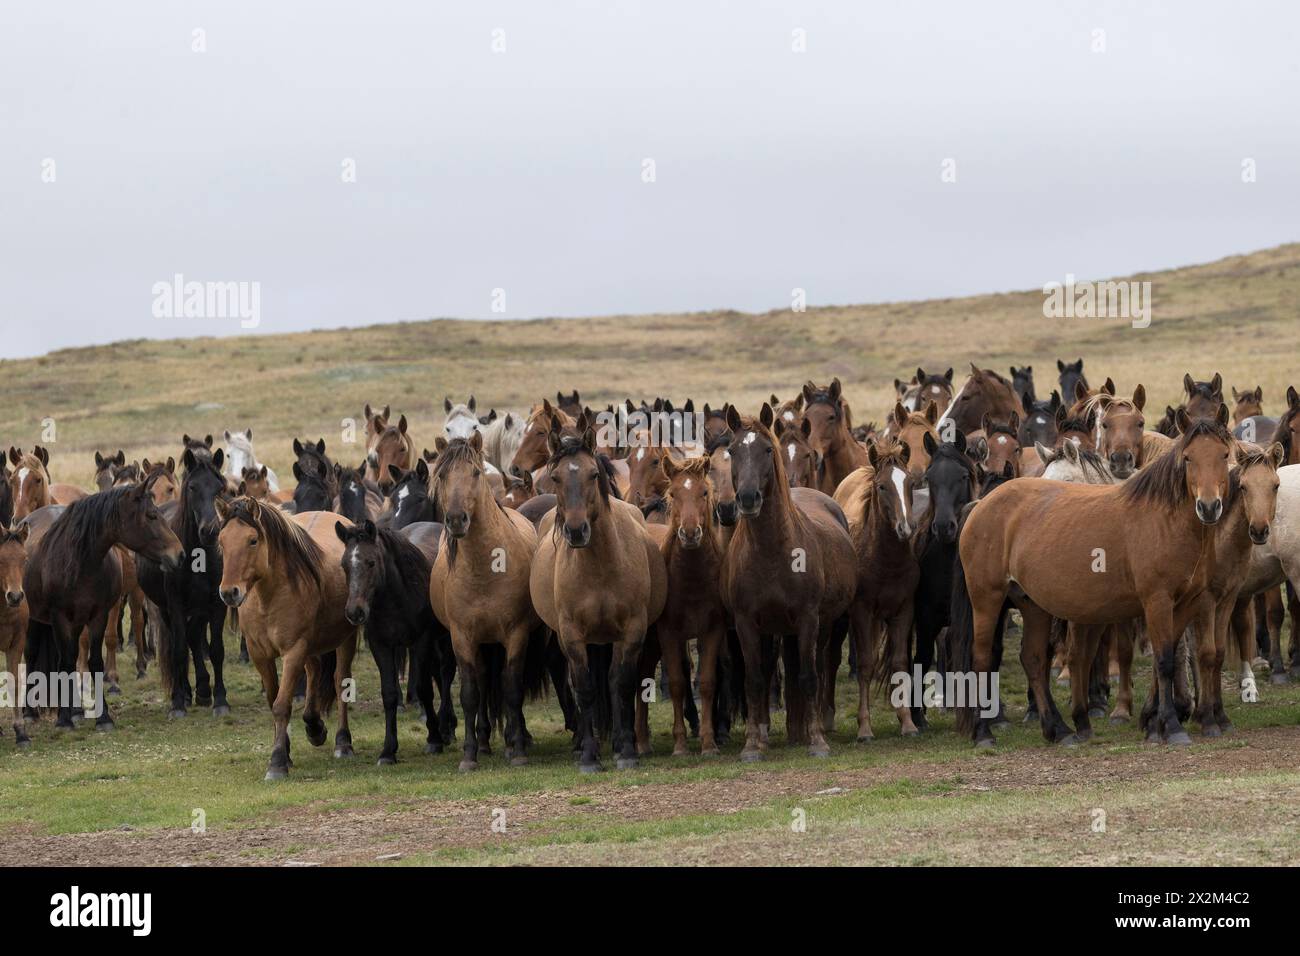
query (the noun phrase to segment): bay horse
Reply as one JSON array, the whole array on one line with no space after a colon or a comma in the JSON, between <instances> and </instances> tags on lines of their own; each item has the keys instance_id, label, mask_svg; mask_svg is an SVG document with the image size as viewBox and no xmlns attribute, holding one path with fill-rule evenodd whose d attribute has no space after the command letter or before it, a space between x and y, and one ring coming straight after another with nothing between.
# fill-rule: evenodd
<instances>
[{"instance_id":1,"label":"bay horse","mask_svg":"<svg viewBox=\"0 0 1300 956\"><path fill-rule=\"evenodd\" d=\"M343 682L350 678L358 628L347 619L348 586L342 567L343 546L335 529L340 517L330 512L309 512L287 516L246 496L229 503L217 498L216 508L220 521L218 540L224 563L219 595L227 607L239 609L241 626L253 664L258 672L273 716L274 740L266 776L267 780L285 779L291 766L288 727L296 684L305 671L307 688L303 718L308 739L314 747L325 743L327 732L321 716L337 700L340 712L334 754L337 758L354 756L348 721L348 699L342 694ZM276 659L283 657L283 675L276 675Z\"/></svg>"},{"instance_id":2,"label":"bay horse","mask_svg":"<svg viewBox=\"0 0 1300 956\"><path fill-rule=\"evenodd\" d=\"M1232 422L1233 426L1240 425L1247 418L1263 416L1262 397L1262 386L1257 386L1254 390L1249 389L1240 392L1233 386L1232 391L1233 399Z\"/></svg>"},{"instance_id":3,"label":"bay horse","mask_svg":"<svg viewBox=\"0 0 1300 956\"><path fill-rule=\"evenodd\" d=\"M414 663L412 678L426 724L425 754L440 754L445 747L432 699L433 674L439 673L442 654L450 654L449 634L433 614L428 593L431 566L439 551L442 526L431 522L412 523L397 531L379 528L366 518L359 525L336 520L333 528L344 549L340 561L347 584L347 600L344 613L350 625L364 626L366 640L379 671L386 732L377 765L395 765L398 751L397 710L401 702L400 663L404 651Z\"/></svg>"},{"instance_id":4,"label":"bay horse","mask_svg":"<svg viewBox=\"0 0 1300 956\"><path fill-rule=\"evenodd\" d=\"M90 628L89 674L102 679L104 668L102 646L109 615L122 592L122 571L114 546L119 544L168 568L176 568L184 557L181 542L165 523L150 494L150 479L138 485L114 488L75 500L55 519L29 557L22 579L30 613L27 646L31 674L45 673L48 688L71 679L75 669L79 637L83 628ZM72 701L65 696L59 700L56 727L70 727ZM97 730L111 730L115 726L105 700L98 702Z\"/></svg>"},{"instance_id":5,"label":"bay horse","mask_svg":"<svg viewBox=\"0 0 1300 956\"><path fill-rule=\"evenodd\" d=\"M766 645L784 642L787 706L787 739L792 743L806 743L812 756L830 755L823 728L824 703L819 699L822 670L818 665L831 638L832 628L853 600L856 571L854 547L843 512L834 501L814 489L790 489L772 427L776 415L766 403L757 417L741 416L733 406L728 408L728 425L734 436L728 449L740 520L732 536L721 567L721 598L734 619L745 667L746 739L740 758L747 761L761 759L767 746L767 727L759 722L766 711L770 668L764 666ZM838 381L826 392L806 388L805 397L814 399L806 411L811 416L817 406L825 406L817 415L826 427L832 414L840 418Z\"/></svg>"},{"instance_id":6,"label":"bay horse","mask_svg":"<svg viewBox=\"0 0 1300 956\"><path fill-rule=\"evenodd\" d=\"M940 417L936 427L941 438L948 441L952 436L950 432L952 427L968 436L980 428L985 414L997 419L1006 419L1014 412L1023 419L1024 409L1017 394L1008 380L991 369L981 369L972 363L970 376L951 401L948 407Z\"/></svg>"},{"instance_id":7,"label":"bay horse","mask_svg":"<svg viewBox=\"0 0 1300 956\"><path fill-rule=\"evenodd\" d=\"M94 478L97 489L101 491L107 490L113 486L117 472L126 465L125 454L120 448L115 455L104 456L96 450L94 458L96 469Z\"/></svg>"},{"instance_id":8,"label":"bay horse","mask_svg":"<svg viewBox=\"0 0 1300 956\"><path fill-rule=\"evenodd\" d=\"M665 453L662 466L668 478L669 525L660 546L667 574L667 600L654 631L667 676L673 711L674 757L688 754L685 718L690 688L688 641L696 638L699 657L700 743L702 756L716 756L720 753L715 732L715 715L720 655L726 651L726 614L719 589L723 550L716 526L714 493L709 477L711 465L709 457L697 456L678 462ZM648 708L644 697L637 695L638 751L649 753ZM642 666L642 679L653 675L653 661L649 672Z\"/></svg>"},{"instance_id":9,"label":"bay horse","mask_svg":"<svg viewBox=\"0 0 1300 956\"><path fill-rule=\"evenodd\" d=\"M892 440L901 443L909 448L908 468L912 475L919 480L929 465L930 457L925 440L927 434L937 439L936 425L939 417L938 405L927 401L922 410L907 411L901 403L896 403L883 434Z\"/></svg>"},{"instance_id":10,"label":"bay horse","mask_svg":"<svg viewBox=\"0 0 1300 956\"><path fill-rule=\"evenodd\" d=\"M164 640L158 651L163 688L172 702L168 717L181 718L187 714L189 662L192 658L195 674L194 701L197 706L211 706L214 717L230 713L224 681L224 631L227 609L218 593L223 571L223 557L217 541L218 508L227 496L223 449L218 449L208 458L187 447L182 456L184 472L179 503L168 510L168 526L181 543L186 559L174 568L142 557L136 560L138 579L145 596L162 610L165 624ZM211 684L204 659L211 661L213 672Z\"/></svg>"},{"instance_id":11,"label":"bay horse","mask_svg":"<svg viewBox=\"0 0 1300 956\"><path fill-rule=\"evenodd\" d=\"M29 747L31 742L25 728L22 709L19 705L20 689L17 682L23 670L23 658L28 630L29 612L24 593L24 572L27 561L26 543L29 531L27 524L20 524L13 527L0 527L0 593L4 597L0 607L0 650L5 654L8 688L12 704L12 727L17 748Z\"/></svg>"},{"instance_id":12,"label":"bay horse","mask_svg":"<svg viewBox=\"0 0 1300 956\"><path fill-rule=\"evenodd\" d=\"M774 421L773 429L785 457L787 479L792 487L818 488L822 466L821 458L810 443L811 423L807 418L801 418L797 424L787 423L778 417Z\"/></svg>"},{"instance_id":13,"label":"bay horse","mask_svg":"<svg viewBox=\"0 0 1300 956\"><path fill-rule=\"evenodd\" d=\"M890 675L908 674L915 595L921 571L912 544L914 525L913 493L920 480L909 469L910 447L887 439L868 447L870 466L853 472L837 489L835 499L846 517L855 560L851 568L857 580L848 610L849 631L854 643L859 692L857 740L861 742L873 739L869 710L871 683L882 683ZM833 638L826 654L823 696L832 725L833 682L840 658L840 643ZM912 716L910 679L903 680L908 702L895 707L901 733L906 737L919 733Z\"/></svg>"},{"instance_id":14,"label":"bay horse","mask_svg":"<svg viewBox=\"0 0 1300 956\"><path fill-rule=\"evenodd\" d=\"M68 504L86 497L86 493L74 485L52 482L48 469L49 451L41 446L34 446L32 452L26 453L12 445L9 450L9 459L14 469L9 478L10 489L13 506L12 521L17 521L39 508L52 504Z\"/></svg>"},{"instance_id":15,"label":"bay horse","mask_svg":"<svg viewBox=\"0 0 1300 956\"><path fill-rule=\"evenodd\" d=\"M1213 418L1217 413L1219 405L1223 403L1222 384L1222 377L1217 371L1209 382L1195 381L1190 374L1185 374L1183 385L1187 398L1185 405L1188 416L1194 420L1198 418Z\"/></svg>"},{"instance_id":16,"label":"bay horse","mask_svg":"<svg viewBox=\"0 0 1300 956\"><path fill-rule=\"evenodd\" d=\"M501 500L501 504L506 507L517 510L536 496L531 472L525 472L518 475L505 475L506 491Z\"/></svg>"},{"instance_id":17,"label":"bay horse","mask_svg":"<svg viewBox=\"0 0 1300 956\"><path fill-rule=\"evenodd\" d=\"M387 495L392 489L391 468L395 467L402 471L412 469L416 458L415 445L408 433L407 419L403 413L396 424L386 424L380 432L372 438L367 454L366 463L378 484L379 491Z\"/></svg>"},{"instance_id":18,"label":"bay horse","mask_svg":"<svg viewBox=\"0 0 1300 956\"><path fill-rule=\"evenodd\" d=\"M661 615L666 601L666 575L662 554L637 508L612 496L608 473L597 458L594 429L587 428L581 437L562 435L559 418L553 419L548 435L548 471L558 490L556 508L542 522L530 576L531 600L541 620L554 632L568 664L571 684L576 688L581 746L580 771L599 771L596 724L605 690L595 685L607 659L613 749L620 769L637 766L634 721L637 664L649 630ZM595 652L593 645L613 645L609 654Z\"/></svg>"},{"instance_id":19,"label":"bay horse","mask_svg":"<svg viewBox=\"0 0 1300 956\"><path fill-rule=\"evenodd\" d=\"M178 501L180 497L180 480L176 474L176 460L169 455L166 461L151 462L148 458L143 459L138 469L132 464L119 471L114 482L114 486L142 481L148 478L154 479L151 485L151 495L156 505L161 506L172 501Z\"/></svg>"},{"instance_id":20,"label":"bay horse","mask_svg":"<svg viewBox=\"0 0 1300 956\"><path fill-rule=\"evenodd\" d=\"M241 474L236 496L245 496L277 505L293 501L292 493L282 490L272 491L269 480L269 470L266 466L244 468Z\"/></svg>"},{"instance_id":21,"label":"bay horse","mask_svg":"<svg viewBox=\"0 0 1300 956\"><path fill-rule=\"evenodd\" d=\"M923 411L928 403L934 403L938 409L946 408L951 401L954 393L953 380L954 369L950 368L943 374L927 374L923 368L918 367L913 381L905 390L899 400L906 410L910 412Z\"/></svg>"},{"instance_id":22,"label":"bay horse","mask_svg":"<svg viewBox=\"0 0 1300 956\"><path fill-rule=\"evenodd\" d=\"M1008 463L1012 467L1012 477L1021 477L1020 417L1014 410L1007 420L999 420L986 413L981 424L986 446L983 464L987 470L1000 472Z\"/></svg>"},{"instance_id":23,"label":"bay horse","mask_svg":"<svg viewBox=\"0 0 1300 956\"><path fill-rule=\"evenodd\" d=\"M1096 451L1096 409L1078 414L1073 414L1062 405L1057 411L1056 420L1057 434L1054 448L1061 448L1067 441L1081 448Z\"/></svg>"},{"instance_id":24,"label":"bay horse","mask_svg":"<svg viewBox=\"0 0 1300 956\"><path fill-rule=\"evenodd\" d=\"M530 595L530 575L538 538L536 530L526 517L497 503L485 475L481 433L473 432L468 439L436 439L439 453L430 481L443 508L446 543L435 560L426 592L436 617L449 631L460 674L465 740L461 771L476 770L480 751L490 753L491 724L484 720L487 700L500 693L504 697L506 758L513 767L527 764L528 735L523 709L525 695L539 696L543 688L546 636Z\"/></svg>"},{"instance_id":25,"label":"bay horse","mask_svg":"<svg viewBox=\"0 0 1300 956\"><path fill-rule=\"evenodd\" d=\"M850 412L842 397L840 380L836 377L829 386L821 387L810 381L803 386L802 394L805 402L804 417L811 423L810 442L823 461L819 490L829 495L833 494L839 483L857 468L867 463L866 450L852 437Z\"/></svg>"},{"instance_id":26,"label":"bay horse","mask_svg":"<svg viewBox=\"0 0 1300 956\"><path fill-rule=\"evenodd\" d=\"M224 473L233 483L237 483L248 469L256 469L260 471L271 493L279 492L278 475L257 458L252 443L252 429L248 428L243 431L232 432L228 430L224 430L225 448L225 460Z\"/></svg>"},{"instance_id":27,"label":"bay horse","mask_svg":"<svg viewBox=\"0 0 1300 956\"><path fill-rule=\"evenodd\" d=\"M1157 668L1158 695L1156 709L1143 717L1149 740L1183 744L1191 742L1175 711L1173 696L1176 644L1192 616L1213 564L1214 533L1207 529L1222 517L1229 488L1229 458L1232 452L1225 405L1214 419L1191 420L1184 411L1178 418L1182 435L1172 449L1123 485L1097 486L1024 479L1009 482L975 505L960 536L961 575L955 583L950 642L959 651L957 668L972 671L975 679L988 673L995 635L1007 601L1019 608L1023 619L1022 660L1040 712L1044 735L1050 742L1085 739L1091 733L1084 681L1072 686L1076 732L1071 734L1049 692L1048 634L1053 616L1090 628L1143 616ZM993 746L988 716L969 700L958 711L959 729L971 732L977 746Z\"/></svg>"},{"instance_id":28,"label":"bay horse","mask_svg":"<svg viewBox=\"0 0 1300 956\"><path fill-rule=\"evenodd\" d=\"M1097 449L1108 461L1109 467L1116 479L1124 480L1167 451L1175 443L1173 439L1155 432L1144 431L1145 419L1142 412L1146 398L1144 386L1140 384L1135 388L1131 400L1117 399L1103 392L1089 399L1085 407L1096 415L1097 423Z\"/></svg>"}]
</instances>

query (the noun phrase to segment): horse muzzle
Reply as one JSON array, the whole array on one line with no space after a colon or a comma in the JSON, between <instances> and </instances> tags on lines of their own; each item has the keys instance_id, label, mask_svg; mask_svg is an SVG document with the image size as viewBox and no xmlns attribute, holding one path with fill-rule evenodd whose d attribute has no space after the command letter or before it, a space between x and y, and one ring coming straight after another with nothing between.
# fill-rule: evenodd
<instances>
[{"instance_id":1,"label":"horse muzzle","mask_svg":"<svg viewBox=\"0 0 1300 956\"><path fill-rule=\"evenodd\" d=\"M164 553L159 559L159 563L164 570L170 571L174 571L178 569L182 563L184 558L184 553L183 549L177 549L175 552L169 551Z\"/></svg>"},{"instance_id":2,"label":"horse muzzle","mask_svg":"<svg viewBox=\"0 0 1300 956\"><path fill-rule=\"evenodd\" d=\"M468 516L463 514L457 515L448 514L444 516L444 525L450 537L457 539L461 539L465 537L468 531L470 524L470 520Z\"/></svg>"},{"instance_id":3,"label":"horse muzzle","mask_svg":"<svg viewBox=\"0 0 1300 956\"><path fill-rule=\"evenodd\" d=\"M368 618L368 608L362 604L355 606L350 606L345 609L345 617L349 624L356 626L360 626L365 624Z\"/></svg>"},{"instance_id":4,"label":"horse muzzle","mask_svg":"<svg viewBox=\"0 0 1300 956\"><path fill-rule=\"evenodd\" d=\"M248 592L239 587L228 588L220 589L219 595L224 604L232 608L239 608L245 601Z\"/></svg>"},{"instance_id":5,"label":"horse muzzle","mask_svg":"<svg viewBox=\"0 0 1300 956\"><path fill-rule=\"evenodd\" d=\"M1248 530L1249 537L1253 544L1262 545L1268 542L1270 535L1270 525L1264 525L1261 529L1251 525Z\"/></svg>"},{"instance_id":6,"label":"horse muzzle","mask_svg":"<svg viewBox=\"0 0 1300 956\"><path fill-rule=\"evenodd\" d=\"M1223 502L1221 497L1209 502L1197 498L1195 507L1197 516L1204 524L1213 525L1219 520L1223 512Z\"/></svg>"},{"instance_id":7,"label":"horse muzzle","mask_svg":"<svg viewBox=\"0 0 1300 956\"><path fill-rule=\"evenodd\" d=\"M579 549L587 547L591 538L591 527L589 522L585 521L575 528L567 524L563 525L563 535L566 542L570 547Z\"/></svg>"},{"instance_id":8,"label":"horse muzzle","mask_svg":"<svg viewBox=\"0 0 1300 956\"><path fill-rule=\"evenodd\" d=\"M716 511L719 523L724 526L730 527L735 525L737 518L737 507L735 501L720 503L716 504Z\"/></svg>"},{"instance_id":9,"label":"horse muzzle","mask_svg":"<svg viewBox=\"0 0 1300 956\"><path fill-rule=\"evenodd\" d=\"M1134 455L1130 452L1122 452L1109 455L1110 470L1116 478L1124 479L1130 476L1135 470Z\"/></svg>"},{"instance_id":10,"label":"horse muzzle","mask_svg":"<svg viewBox=\"0 0 1300 956\"><path fill-rule=\"evenodd\" d=\"M704 530L702 526L698 526L689 532L683 527L679 527L677 533L678 540L684 549L693 550L699 548L702 543L704 536Z\"/></svg>"},{"instance_id":11,"label":"horse muzzle","mask_svg":"<svg viewBox=\"0 0 1300 956\"><path fill-rule=\"evenodd\" d=\"M750 518L755 517L761 512L763 501L763 496L761 492L737 493L736 503L738 513L741 517Z\"/></svg>"},{"instance_id":12,"label":"horse muzzle","mask_svg":"<svg viewBox=\"0 0 1300 956\"><path fill-rule=\"evenodd\" d=\"M20 590L16 591L6 591L5 596L7 605L12 608L18 607L24 601L24 591Z\"/></svg>"}]
</instances>

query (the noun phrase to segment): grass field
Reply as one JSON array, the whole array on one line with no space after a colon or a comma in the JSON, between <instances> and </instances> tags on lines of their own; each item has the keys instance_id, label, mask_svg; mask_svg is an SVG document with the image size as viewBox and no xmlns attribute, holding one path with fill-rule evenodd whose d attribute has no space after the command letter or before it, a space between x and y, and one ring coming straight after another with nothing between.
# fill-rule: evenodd
<instances>
[{"instance_id":1,"label":"grass field","mask_svg":"<svg viewBox=\"0 0 1300 956\"><path fill-rule=\"evenodd\" d=\"M878 703L875 742L855 745L849 715L857 687L841 683L837 732L828 761L785 751L780 715L770 760L742 766L735 740L720 759L670 758L667 702L651 708L658 754L639 769L581 778L572 764L556 707L533 705L529 721L538 743L531 767L510 770L498 751L473 776L456 773L458 754L420 755L422 732L408 712L402 720L402 764L374 767L382 732L377 675L367 651L360 655L355 761L308 747L295 717L295 767L287 783L263 783L271 725L251 668L229 664L232 716L168 721L154 669L143 682L125 676L116 733L99 736L88 726L57 734L48 720L34 727L31 751L15 752L10 734L0 740L0 843L22 861L101 863L885 863L1300 863L1300 687L1261 684L1263 703L1247 706L1225 691L1236 733L1184 749L1147 748L1133 727L1101 725L1094 741L1073 751L1047 747L1035 727L1020 726L1026 692L1012 636L1002 686L1016 722L993 753L976 753L941 713L923 738L904 740ZM232 338L126 342L0 363L0 442L28 446L40 440L43 419L54 419L53 479L89 484L94 450L125 449L131 458L176 455L180 436L252 426L260 456L287 475L292 436L324 436L336 458L360 460L337 443L341 422L370 401L407 413L417 442L431 446L444 396L475 393L482 407L522 408L542 396L577 388L591 404L657 394L754 405L773 391L788 396L806 379L841 378L859 419L881 417L894 379L917 367L1034 365L1044 396L1055 383L1055 359L1083 357L1094 381L1111 375L1125 392L1141 381L1158 408L1176 400L1185 370L1202 379L1219 370L1229 386L1264 386L1266 412L1278 412L1300 342L1300 244L1137 278L1154 283L1151 327L1133 330L1124 320L1045 320L1040 290L940 301L818 308L801 315L719 313L503 323L435 321L299 334ZM1139 696L1145 693L1151 662L1135 663ZM206 833L192 832L195 811L202 811Z\"/></svg>"}]
</instances>

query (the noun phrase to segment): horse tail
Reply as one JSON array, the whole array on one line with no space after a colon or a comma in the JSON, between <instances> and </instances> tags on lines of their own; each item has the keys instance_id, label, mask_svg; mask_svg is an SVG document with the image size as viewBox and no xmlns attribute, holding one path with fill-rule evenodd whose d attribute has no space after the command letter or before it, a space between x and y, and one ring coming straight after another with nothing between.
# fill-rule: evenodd
<instances>
[{"instance_id":1,"label":"horse tail","mask_svg":"<svg viewBox=\"0 0 1300 956\"><path fill-rule=\"evenodd\" d=\"M311 688L313 699L317 704L322 715L328 714L336 700L335 676L337 667L337 651L331 650L319 656L319 665L316 669Z\"/></svg>"},{"instance_id":2,"label":"horse tail","mask_svg":"<svg viewBox=\"0 0 1300 956\"><path fill-rule=\"evenodd\" d=\"M156 616L157 624L157 653L161 687L166 697L170 698L178 686L184 682L185 670L188 666L188 648L186 640L185 621L180 621L180 627L174 626L169 614L156 604L149 602L148 613L151 618Z\"/></svg>"},{"instance_id":3,"label":"horse tail","mask_svg":"<svg viewBox=\"0 0 1300 956\"><path fill-rule=\"evenodd\" d=\"M546 649L549 637L547 629L542 625L530 632L526 648L523 672L523 692L525 700L539 700L545 697L548 684Z\"/></svg>"},{"instance_id":4,"label":"horse tail","mask_svg":"<svg viewBox=\"0 0 1300 956\"><path fill-rule=\"evenodd\" d=\"M587 649L589 677L593 684L594 694L593 728L596 734L602 738L608 737L612 731L612 706L610 684L610 672L612 664L613 644L588 644Z\"/></svg>"},{"instance_id":5,"label":"horse tail","mask_svg":"<svg viewBox=\"0 0 1300 956\"><path fill-rule=\"evenodd\" d=\"M959 557L955 557L954 562L949 624L947 630L947 659L950 673L971 673L973 669L974 637L973 608L970 597L963 565ZM974 736L977 705L972 701L967 701L968 705L955 708L955 721L958 732Z\"/></svg>"},{"instance_id":6,"label":"horse tail","mask_svg":"<svg viewBox=\"0 0 1300 956\"><path fill-rule=\"evenodd\" d=\"M504 716L503 689L506 655L504 646L496 643L485 643L478 646L484 662L486 675L486 686L480 689L485 696L488 724L501 732Z\"/></svg>"}]
</instances>

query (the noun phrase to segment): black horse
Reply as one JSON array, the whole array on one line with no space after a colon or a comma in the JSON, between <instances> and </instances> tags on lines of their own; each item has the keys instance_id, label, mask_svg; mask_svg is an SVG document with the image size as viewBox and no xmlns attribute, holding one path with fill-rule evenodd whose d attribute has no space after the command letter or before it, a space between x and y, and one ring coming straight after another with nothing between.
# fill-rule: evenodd
<instances>
[{"instance_id":1,"label":"black horse","mask_svg":"<svg viewBox=\"0 0 1300 956\"><path fill-rule=\"evenodd\" d=\"M1053 390L1049 399L1044 401L1037 401L1031 398L1023 403L1026 414L1019 427L1017 438L1021 448L1033 448L1037 442L1048 448L1055 447L1057 436L1057 412L1061 409L1062 404L1059 392Z\"/></svg>"},{"instance_id":2,"label":"black horse","mask_svg":"<svg viewBox=\"0 0 1300 956\"><path fill-rule=\"evenodd\" d=\"M380 674L382 699L385 713L385 741L377 763L395 764L397 748L397 708L400 702L399 657L408 653L413 666L411 680L424 713L427 731L426 754L442 753L444 741L432 703L432 675L441 671L440 663L450 657L455 668L449 632L434 616L429 599L429 580L442 532L442 524L430 522L413 523L398 531L377 528L374 523L366 519L358 526L335 522L335 531L345 547L341 563L349 586L345 614L350 623L365 627L365 635ZM442 704L450 708L450 686L442 690Z\"/></svg>"},{"instance_id":3,"label":"black horse","mask_svg":"<svg viewBox=\"0 0 1300 956\"><path fill-rule=\"evenodd\" d=\"M24 588L30 611L26 650L30 682L44 681L46 691L56 687L68 690L57 694L57 727L72 727L72 706L99 705L95 729L110 730L115 726L104 698L87 702L75 674L81 630L89 628L89 672L97 687L103 686L103 638L109 615L122 593L122 567L113 549L119 543L144 558L174 569L184 558L181 542L167 525L151 497L153 477L137 485L114 488L74 501L55 519L30 556L24 574Z\"/></svg>"},{"instance_id":4,"label":"black horse","mask_svg":"<svg viewBox=\"0 0 1300 956\"><path fill-rule=\"evenodd\" d=\"M338 494L338 483L333 464L325 454L325 443L323 437L316 444L304 443L294 438L293 447L295 459L292 471L297 484L293 499L293 513L300 514L311 511L331 511Z\"/></svg>"},{"instance_id":5,"label":"black horse","mask_svg":"<svg viewBox=\"0 0 1300 956\"><path fill-rule=\"evenodd\" d=\"M417 522L438 522L441 516L429 488L429 469L426 461L420 457L412 470L403 471L393 464L389 466L390 475L394 483L389 496L389 504L379 524L395 531Z\"/></svg>"},{"instance_id":6,"label":"black horse","mask_svg":"<svg viewBox=\"0 0 1300 956\"><path fill-rule=\"evenodd\" d=\"M1059 375L1060 394L1064 403L1068 406L1077 401L1077 388L1080 383L1085 392L1090 388L1083 370L1083 359L1079 358L1076 362L1067 364L1058 359L1057 364Z\"/></svg>"},{"instance_id":7,"label":"black horse","mask_svg":"<svg viewBox=\"0 0 1300 956\"><path fill-rule=\"evenodd\" d=\"M214 717L230 713L224 681L224 649L223 636L227 607L218 594L224 566L217 542L218 520L215 501L228 495L226 481L221 472L225 452L219 448L208 457L188 446L181 457L184 470L178 503L168 506L170 526L183 545L185 557L180 566L169 570L143 557L137 563L140 585L151 601L162 610L165 630L160 662L163 684L171 699L170 717L185 717L190 696L189 661L193 660L195 673L194 704L212 707ZM213 672L211 682L203 659L211 660Z\"/></svg>"}]
</instances>

